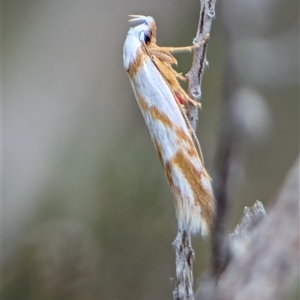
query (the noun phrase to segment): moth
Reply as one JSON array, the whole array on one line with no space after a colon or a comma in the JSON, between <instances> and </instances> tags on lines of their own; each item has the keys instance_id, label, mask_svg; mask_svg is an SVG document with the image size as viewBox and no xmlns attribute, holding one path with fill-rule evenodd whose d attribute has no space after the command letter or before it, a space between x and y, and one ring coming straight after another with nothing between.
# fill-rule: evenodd
<instances>
[{"instance_id":1,"label":"moth","mask_svg":"<svg viewBox=\"0 0 300 300\"><path fill-rule=\"evenodd\" d=\"M205 169L200 147L198 152L193 140L194 133L185 114L184 107L188 102L198 106L196 101L190 98L181 86L179 80L186 79L171 66L178 63L171 53L182 51L191 51L194 46L184 47L161 47L156 44L156 26L154 18L150 16L132 15L129 21L131 25L124 43L123 52L123 59L124 67L127 72L138 104L157 152L160 161L163 167L174 197L175 208L178 221L178 228L196 234L206 235L211 229L214 212L214 199L210 177Z\"/></svg>"}]
</instances>

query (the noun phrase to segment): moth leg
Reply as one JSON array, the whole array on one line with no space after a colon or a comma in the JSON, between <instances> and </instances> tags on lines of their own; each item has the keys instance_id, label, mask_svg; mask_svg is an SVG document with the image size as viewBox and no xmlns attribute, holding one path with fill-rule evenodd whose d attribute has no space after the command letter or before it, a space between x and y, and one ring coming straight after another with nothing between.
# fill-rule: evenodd
<instances>
[{"instance_id":1,"label":"moth leg","mask_svg":"<svg viewBox=\"0 0 300 300\"><path fill-rule=\"evenodd\" d=\"M203 108L202 107L201 103L190 98L189 99L188 101L190 102L199 109Z\"/></svg>"},{"instance_id":2,"label":"moth leg","mask_svg":"<svg viewBox=\"0 0 300 300\"><path fill-rule=\"evenodd\" d=\"M177 73L175 75L177 79L178 79L184 82L187 82L187 78L183 75L181 74L183 73L179 73L175 71Z\"/></svg>"},{"instance_id":3,"label":"moth leg","mask_svg":"<svg viewBox=\"0 0 300 300\"><path fill-rule=\"evenodd\" d=\"M173 53L178 52L178 53L183 52L191 52L194 47L195 46L186 46L184 47L160 47L162 51L171 52Z\"/></svg>"},{"instance_id":4,"label":"moth leg","mask_svg":"<svg viewBox=\"0 0 300 300\"><path fill-rule=\"evenodd\" d=\"M203 39L198 43L194 45L181 47L158 47L163 51L174 53L177 52L177 53L184 52L190 52L194 49L197 48L206 43L209 38L209 33L207 33Z\"/></svg>"}]
</instances>

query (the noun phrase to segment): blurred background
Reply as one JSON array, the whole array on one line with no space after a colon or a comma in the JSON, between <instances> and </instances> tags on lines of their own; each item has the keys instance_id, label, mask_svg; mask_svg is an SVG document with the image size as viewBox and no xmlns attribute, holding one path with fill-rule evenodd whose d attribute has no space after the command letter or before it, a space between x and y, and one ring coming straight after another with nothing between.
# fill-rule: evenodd
<instances>
[{"instance_id":1,"label":"blurred background","mask_svg":"<svg viewBox=\"0 0 300 300\"><path fill-rule=\"evenodd\" d=\"M2 5L2 100L3 150L2 255L2 300L34 299L171 299L175 275L174 254L171 244L176 234L176 222L171 193L136 102L122 62L122 49L128 28L128 14L152 15L158 24L158 45L181 46L190 45L195 35L199 16L199 1L195 0L139 0L81 1L75 0L49 1L3 0ZM197 132L209 173L213 174L221 124L221 105L225 89L224 80L232 76L235 82L238 113L245 126L245 144L242 164L236 170L239 180L232 184L232 206L229 224L232 229L242 215L243 207L252 205L257 198L269 208L299 150L299 2L292 0L222 0L217 4L208 51L209 67L205 73L202 89L202 108ZM196 257L194 268L195 284L209 263L209 239L203 240L194 238ZM191 54L178 55L179 69L185 74L191 66ZM292 290L286 299L299 299L297 288ZM231 62L231 72L226 68L229 58Z\"/></svg>"}]
</instances>

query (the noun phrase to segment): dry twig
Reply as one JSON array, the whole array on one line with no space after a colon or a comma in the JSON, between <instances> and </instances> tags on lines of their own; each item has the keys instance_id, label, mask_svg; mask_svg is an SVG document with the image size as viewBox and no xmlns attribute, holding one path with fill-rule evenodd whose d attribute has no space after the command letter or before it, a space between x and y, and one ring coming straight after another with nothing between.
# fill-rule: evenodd
<instances>
[{"instance_id":1,"label":"dry twig","mask_svg":"<svg viewBox=\"0 0 300 300\"><path fill-rule=\"evenodd\" d=\"M189 82L188 89L189 93L194 100L201 101L201 86L202 80L204 73L205 68L208 63L206 57L208 41L207 41L199 47L194 49L192 66L190 70L187 75L188 81ZM209 36L211 28L212 20L215 15L215 6L216 0L200 0L201 5L200 9L200 13L198 26L196 36L193 42L196 45L205 40L207 36ZM187 115L191 124L193 129L196 130L198 119L198 108L191 104L189 104L187 108Z\"/></svg>"},{"instance_id":2,"label":"dry twig","mask_svg":"<svg viewBox=\"0 0 300 300\"><path fill-rule=\"evenodd\" d=\"M194 300L193 285L193 269L192 271L194 254L191 243L191 233L179 228L176 238L173 243L173 246L175 250L176 260L176 286L173 293L173 298L176 300ZM200 101L201 97L201 84L205 67L207 64L206 58L207 46L207 41L200 46L194 49L193 60L192 66L187 75L189 84L188 89L189 93L193 99ZM215 14L215 4L216 0L200 0L201 4L199 21L196 36L194 40L195 45L206 38L209 35L212 21ZM194 132L196 129L198 118L198 107L192 104L188 104L186 108L187 116Z\"/></svg>"}]
</instances>

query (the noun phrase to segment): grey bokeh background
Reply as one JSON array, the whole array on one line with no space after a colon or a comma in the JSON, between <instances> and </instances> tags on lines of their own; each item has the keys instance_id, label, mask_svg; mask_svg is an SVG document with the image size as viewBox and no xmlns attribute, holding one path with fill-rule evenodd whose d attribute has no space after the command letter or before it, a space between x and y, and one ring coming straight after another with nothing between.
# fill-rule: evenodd
<instances>
[{"instance_id":1,"label":"grey bokeh background","mask_svg":"<svg viewBox=\"0 0 300 300\"><path fill-rule=\"evenodd\" d=\"M133 95L122 61L122 48L128 27L128 14L145 14L154 16L158 25L158 43L162 45L189 45L194 37L198 20L199 2L195 0L140 1L136 0L87 1L22 1L3 1L2 10L3 35L2 40L2 100L3 133L2 248L3 283L1 292L4 299L171 299L174 271L174 256L171 245L176 233L176 223L170 191ZM243 168L239 170L239 181L233 185L231 227L237 222L245 205L251 205L257 198L267 205L274 198L287 171L295 159L299 150L299 57L298 2L291 0L245 1L223 0L222 6L217 6L208 53L210 68L206 70L203 85L203 106L197 133L201 143L208 170L212 174L220 127L220 108L223 92L224 70L227 48L234 58L238 84L246 96L241 103L241 115L250 127ZM209 240L194 240L196 255L195 274L198 278L209 263ZM191 55L178 55L180 71L187 72L191 62ZM229 19L236 36L234 41L228 39L224 25ZM289 299L297 299L296 292L291 292Z\"/></svg>"}]
</instances>

